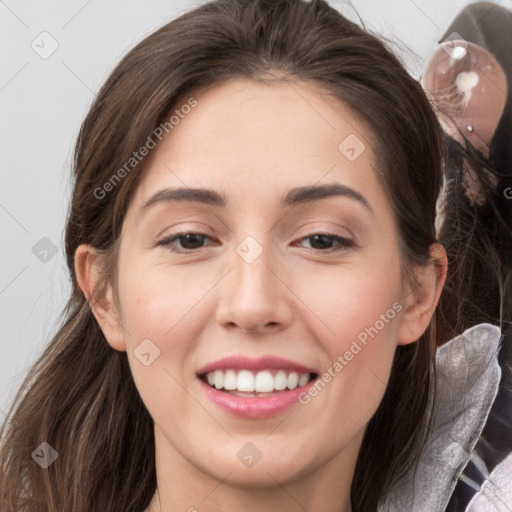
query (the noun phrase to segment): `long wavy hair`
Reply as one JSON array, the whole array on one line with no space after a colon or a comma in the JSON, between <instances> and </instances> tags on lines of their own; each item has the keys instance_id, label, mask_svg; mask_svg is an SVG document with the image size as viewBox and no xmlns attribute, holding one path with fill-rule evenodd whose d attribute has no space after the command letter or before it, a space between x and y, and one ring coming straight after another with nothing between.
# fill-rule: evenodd
<instances>
[{"instance_id":1,"label":"long wavy hair","mask_svg":"<svg viewBox=\"0 0 512 512\"><path fill-rule=\"evenodd\" d=\"M115 190L99 199L93 191L104 186L188 94L202 86L212 86L230 78L241 77L262 82L275 79L304 81L327 92L348 107L369 130L372 148L380 164L378 175L392 205L398 229L403 267L409 277L414 266L430 263L429 246L437 241L435 227L436 204L442 181L443 135L434 110L418 82L410 76L388 42L351 21L321 0L216 0L204 4L164 25L127 53L104 83L81 127L73 156L74 189L66 226L65 248L72 289L61 327L27 375L16 396L0 432L0 507L3 512L89 512L93 511L140 512L147 507L156 489L155 450L152 420L136 389L125 353L111 349L91 311L90 305L77 285L73 256L79 244L90 244L103 254L103 286L114 276L120 233L127 207L144 171L144 160L116 184ZM386 395L367 427L350 491L354 512L373 511L396 480L415 464L428 430L436 343L435 315L423 336L414 344L397 348ZM30 455L44 440L58 452L58 459L43 471Z\"/></svg>"}]
</instances>

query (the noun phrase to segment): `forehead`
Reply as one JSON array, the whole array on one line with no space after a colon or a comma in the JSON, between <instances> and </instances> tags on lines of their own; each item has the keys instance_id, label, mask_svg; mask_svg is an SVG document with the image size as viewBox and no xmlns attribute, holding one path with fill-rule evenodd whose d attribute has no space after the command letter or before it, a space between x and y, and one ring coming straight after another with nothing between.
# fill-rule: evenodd
<instances>
[{"instance_id":1,"label":"forehead","mask_svg":"<svg viewBox=\"0 0 512 512\"><path fill-rule=\"evenodd\" d=\"M247 205L258 197L281 199L284 192L293 187L338 182L373 196L372 202L385 200L384 194L375 172L375 158L368 131L351 113L347 106L313 85L308 83L278 81L264 83L238 78L184 96L174 108L176 122L170 131L154 148L146 161L144 177L136 195L140 204L151 194L164 187L212 187L225 192L231 202ZM194 108L180 110L180 105L195 103Z\"/></svg>"}]
</instances>

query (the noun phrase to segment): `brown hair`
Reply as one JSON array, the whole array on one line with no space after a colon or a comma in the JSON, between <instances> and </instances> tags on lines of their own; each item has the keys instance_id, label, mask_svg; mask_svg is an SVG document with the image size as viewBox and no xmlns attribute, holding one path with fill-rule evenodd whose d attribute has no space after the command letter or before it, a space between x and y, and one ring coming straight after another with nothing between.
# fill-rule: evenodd
<instances>
[{"instance_id":1,"label":"brown hair","mask_svg":"<svg viewBox=\"0 0 512 512\"><path fill-rule=\"evenodd\" d=\"M494 153L488 158L473 147L463 132L458 130L464 140L463 144L445 135L444 173L446 182L442 201L438 205L442 211L444 220L439 227L438 237L447 252L450 269L438 306L438 345L474 325L485 322L499 325L503 333L512 334L511 327L512 312L510 300L512 296L512 231L510 225L510 213L500 181L504 182L507 174L498 168L504 164ZM465 183L465 174L470 172L474 175L478 191L474 194Z\"/></svg>"},{"instance_id":2,"label":"brown hair","mask_svg":"<svg viewBox=\"0 0 512 512\"><path fill-rule=\"evenodd\" d=\"M24 511L87 512L99 510L140 512L148 505L156 489L153 423L135 387L125 353L109 347L76 280L73 255L79 245L87 242L105 254L105 281L115 274L116 253L125 212L144 168L136 167L117 184L115 190L99 200L93 193L115 174L186 94L236 76L263 81L271 75L313 83L347 105L368 128L381 166L379 176L387 191L395 213L406 267L429 262L429 247L435 240L435 207L441 183L442 137L437 118L419 83L413 79L383 41L341 15L322 0L218 0L204 4L165 25L133 48L121 61L101 89L80 130L74 157L74 191L66 228L66 254L73 290L65 311L65 322L30 372L17 395L1 431L0 474L0 506L4 512ZM373 510L398 477L415 462L427 429L428 404L433 390L431 372L436 345L434 322L417 343L397 349L388 388L381 405L367 427L352 486L353 511ZM45 440L58 452L58 459L44 471L31 458L32 451Z\"/></svg>"}]
</instances>

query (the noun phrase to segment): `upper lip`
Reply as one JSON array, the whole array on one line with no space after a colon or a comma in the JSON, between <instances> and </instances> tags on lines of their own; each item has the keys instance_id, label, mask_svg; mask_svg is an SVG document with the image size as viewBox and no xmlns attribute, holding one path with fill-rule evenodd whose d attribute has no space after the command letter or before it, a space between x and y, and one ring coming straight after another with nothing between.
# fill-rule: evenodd
<instances>
[{"instance_id":1,"label":"upper lip","mask_svg":"<svg viewBox=\"0 0 512 512\"><path fill-rule=\"evenodd\" d=\"M316 370L298 363L276 356L264 356L257 358L252 358L242 355L237 355L226 357L210 363L198 370L197 374L200 375L223 369L246 369L256 371L271 369L281 369L289 371L293 371L299 373L316 373Z\"/></svg>"}]
</instances>

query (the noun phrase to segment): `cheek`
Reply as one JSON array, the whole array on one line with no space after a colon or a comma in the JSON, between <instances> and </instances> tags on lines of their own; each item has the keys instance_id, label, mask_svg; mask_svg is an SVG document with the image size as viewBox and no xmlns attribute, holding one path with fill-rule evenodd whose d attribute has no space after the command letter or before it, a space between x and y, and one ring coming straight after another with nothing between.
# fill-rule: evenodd
<instances>
[{"instance_id":1,"label":"cheek","mask_svg":"<svg viewBox=\"0 0 512 512\"><path fill-rule=\"evenodd\" d=\"M157 424L165 425L169 429L178 428L184 420L193 421L194 417L186 415L191 411L197 414L196 409L190 407L190 398L182 385L190 379L190 366L188 362L187 355L194 350L203 325L196 319L201 309L201 300L212 286L197 279L197 272L195 279L181 268L173 268L162 265L151 265L140 261L131 265L127 259L123 270L120 265L119 288L128 359L137 389L146 407Z\"/></svg>"},{"instance_id":2,"label":"cheek","mask_svg":"<svg viewBox=\"0 0 512 512\"><path fill-rule=\"evenodd\" d=\"M119 295L121 299L121 313L129 362L138 389L149 410L155 410L155 405L168 402L171 396L174 403L178 403L182 398L183 390L178 383L184 382L191 371L187 364L187 354L194 350L204 325L198 319L198 315L202 313L205 303L203 299L212 285L208 280L202 280L179 268L173 268L162 265L152 265L142 262L129 261L127 257L119 268Z\"/></svg>"},{"instance_id":3,"label":"cheek","mask_svg":"<svg viewBox=\"0 0 512 512\"><path fill-rule=\"evenodd\" d=\"M397 261L390 259L388 264L382 261L380 265L338 270L315 280L316 288L311 290L308 305L323 322L311 322L314 330L314 337L321 341L323 351L327 354L328 359L315 390L310 389L309 396L304 396L304 401L319 407L318 415L324 418L325 435L334 429L340 432L339 440L345 439L346 433L358 431L374 414L386 389L396 347L396 335L403 308L401 301L401 274Z\"/></svg>"},{"instance_id":4,"label":"cheek","mask_svg":"<svg viewBox=\"0 0 512 512\"><path fill-rule=\"evenodd\" d=\"M350 348L350 341L357 340L363 345L370 340L378 336L382 339L392 339L396 331L397 320L402 307L401 302L401 274L398 261L391 257L388 262L380 262L380 264L364 264L328 269L318 273L312 278L304 279L302 285L308 298L307 304L310 309L321 321L326 330L316 332L324 342L327 350L331 356L336 356Z\"/></svg>"},{"instance_id":5,"label":"cheek","mask_svg":"<svg viewBox=\"0 0 512 512\"><path fill-rule=\"evenodd\" d=\"M181 266L174 267L163 265L153 265L139 261L129 265L127 260L124 271L120 268L119 291L122 307L122 319L130 344L136 343L141 339L148 338L152 340L158 345L170 345L175 346L173 340L183 340L183 329L187 330L189 338L193 336L194 323L193 318L198 305L211 288L211 279L200 280L197 273L185 272Z\"/></svg>"}]
</instances>

